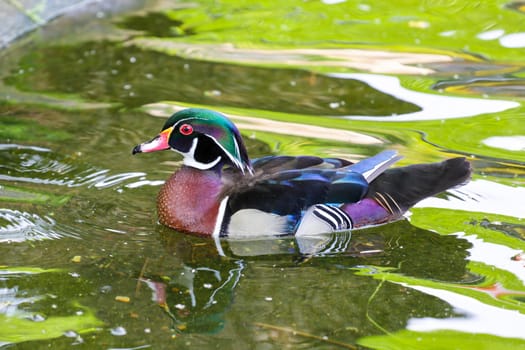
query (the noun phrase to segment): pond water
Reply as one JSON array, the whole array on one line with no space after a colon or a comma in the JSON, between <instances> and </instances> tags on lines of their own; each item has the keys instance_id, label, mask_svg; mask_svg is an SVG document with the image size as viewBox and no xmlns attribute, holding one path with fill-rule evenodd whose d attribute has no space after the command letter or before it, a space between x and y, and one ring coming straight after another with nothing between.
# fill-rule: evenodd
<instances>
[{"instance_id":1,"label":"pond water","mask_svg":"<svg viewBox=\"0 0 525 350\"><path fill-rule=\"evenodd\" d=\"M363 348L386 349L518 349L525 348L525 201L524 34L525 6L522 2L408 2L401 5L346 1L291 1L284 5L272 2L212 1L178 2L149 1L140 12L112 13L96 4L57 20L23 38L0 53L0 343L3 348L29 349L52 348L142 349L153 348L308 349ZM287 238L219 242L166 229L157 223L154 201L161 184L181 163L173 151L132 158L131 148L155 134L172 111L189 106L210 107L231 116L240 128L252 158L273 154L312 154L360 159L385 149L395 149L404 156L401 165L436 161L459 155L467 156L475 169L470 183L419 203L404 220L312 241Z\"/></svg>"}]
</instances>

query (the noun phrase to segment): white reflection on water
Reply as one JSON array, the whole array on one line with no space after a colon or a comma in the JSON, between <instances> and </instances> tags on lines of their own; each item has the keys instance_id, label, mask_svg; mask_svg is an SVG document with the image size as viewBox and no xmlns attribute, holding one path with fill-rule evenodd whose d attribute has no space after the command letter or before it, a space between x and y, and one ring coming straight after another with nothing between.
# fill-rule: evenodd
<instances>
[{"instance_id":1,"label":"white reflection on water","mask_svg":"<svg viewBox=\"0 0 525 350\"><path fill-rule=\"evenodd\" d=\"M525 321L525 315L515 310L507 310L492 305L488 305L472 297L441 289L404 284L408 287L436 297L448 303L462 316L449 318L413 318L408 321L407 329L414 331L424 331L451 330L472 333L481 333L504 337L525 339L523 328ZM452 197L448 199L430 198L422 202L417 206L424 207L438 207L500 214L518 217L523 217L525 213L523 205L523 199L525 195L525 188L508 186L484 180L475 180L459 190L453 191L459 198ZM458 236L469 241L473 245L470 249L468 260L482 263L511 273L525 285L525 266L524 261L513 259L513 257L524 252L503 245L487 242L474 235L467 235L458 232Z\"/></svg>"},{"instance_id":2,"label":"white reflection on water","mask_svg":"<svg viewBox=\"0 0 525 350\"><path fill-rule=\"evenodd\" d=\"M502 29L493 29L495 30L484 31L486 32L479 33L476 37L481 40L494 40L500 38L506 32Z\"/></svg>"},{"instance_id":3,"label":"white reflection on water","mask_svg":"<svg viewBox=\"0 0 525 350\"><path fill-rule=\"evenodd\" d=\"M503 149L513 151L525 151L525 135L516 135L514 136L495 136L484 139L482 143L490 147Z\"/></svg>"},{"instance_id":4,"label":"white reflection on water","mask_svg":"<svg viewBox=\"0 0 525 350\"><path fill-rule=\"evenodd\" d=\"M488 99L455 97L442 95L419 92L410 90L401 86L400 81L397 77L374 74L348 73L332 73L327 75L329 76L344 79L354 79L364 82L373 88L407 102L413 103L421 108L420 111L396 115L375 116L351 115L345 117L349 119L384 121L407 121L445 119L469 117L485 114L496 113L521 106L518 102Z\"/></svg>"},{"instance_id":5,"label":"white reflection on water","mask_svg":"<svg viewBox=\"0 0 525 350\"><path fill-rule=\"evenodd\" d=\"M514 33L506 35L500 38L499 39L500 44L504 47L509 48L521 48L525 47L525 32L520 32L518 33Z\"/></svg>"},{"instance_id":6,"label":"white reflection on water","mask_svg":"<svg viewBox=\"0 0 525 350\"><path fill-rule=\"evenodd\" d=\"M469 241L473 246L468 250L470 254L467 260L480 262L509 272L513 274L525 284L525 261L513 259L514 255L515 256L524 252L521 250L513 249L503 245L487 242L479 238L475 235L465 235L461 233L458 236Z\"/></svg>"},{"instance_id":7,"label":"white reflection on water","mask_svg":"<svg viewBox=\"0 0 525 350\"><path fill-rule=\"evenodd\" d=\"M476 299L449 291L421 286L407 286L433 296L434 296L449 303L455 310L455 311L464 315L463 317L446 318L442 319L434 318L413 318L408 321L407 329L414 331L432 331L445 329L471 333L480 333L512 338L520 338L525 339L525 332L523 332L523 326L525 323L525 315L513 310L507 310L499 308L495 306L484 304Z\"/></svg>"},{"instance_id":8,"label":"white reflection on water","mask_svg":"<svg viewBox=\"0 0 525 350\"><path fill-rule=\"evenodd\" d=\"M449 195L446 199L434 197L428 198L418 203L415 207L427 207L452 209L503 215L519 218L525 218L525 207L524 203L525 193L525 187L515 187L501 184L481 179L472 181L458 189L454 189L447 191L454 196Z\"/></svg>"},{"instance_id":9,"label":"white reflection on water","mask_svg":"<svg viewBox=\"0 0 525 350\"><path fill-rule=\"evenodd\" d=\"M409 320L407 328L414 331L433 331L446 329L471 333L482 333L505 337L525 339L523 328L525 321L525 315L515 310L508 310L486 304L474 298L449 291L422 286L406 285L406 286L436 297L450 304L461 317L445 318L413 318ZM477 261L510 272L525 283L525 267L523 261L512 260L512 256L522 252L502 245L486 242L474 235L465 235L459 232L458 236L469 241L473 245L469 250L470 255L467 259L471 261Z\"/></svg>"},{"instance_id":10,"label":"white reflection on water","mask_svg":"<svg viewBox=\"0 0 525 350\"><path fill-rule=\"evenodd\" d=\"M136 188L144 186L159 186L163 184L164 184L165 181L163 180L141 180L125 185L126 188Z\"/></svg>"}]
</instances>

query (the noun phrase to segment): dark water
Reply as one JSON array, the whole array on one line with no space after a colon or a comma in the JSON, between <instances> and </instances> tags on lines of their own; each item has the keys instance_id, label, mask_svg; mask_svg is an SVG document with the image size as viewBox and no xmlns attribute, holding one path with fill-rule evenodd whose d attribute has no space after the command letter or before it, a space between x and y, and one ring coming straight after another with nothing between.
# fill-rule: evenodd
<instances>
[{"instance_id":1,"label":"dark water","mask_svg":"<svg viewBox=\"0 0 525 350\"><path fill-rule=\"evenodd\" d=\"M523 348L525 341L522 330L525 297L523 256L525 230L524 137L522 67L510 61L454 57L446 63L413 64L416 69L432 69L430 76L413 73L375 73L364 69L314 68L300 64L269 65L266 54L243 49L225 59L218 48L213 60L199 54L203 47L198 41L178 41L195 49L177 55L129 41L144 36L190 40L202 33L173 16L154 11L99 20L113 30L71 39L69 18L63 19L13 45L1 54L0 117L0 320L0 342L7 348L165 348L302 349L363 348L477 348L489 343L494 348ZM317 154L358 159L392 147L405 156L403 164L437 160L466 154L475 166L472 183L423 202L403 221L311 241L290 238L220 242L176 232L156 223L155 198L160 186L181 160L171 152L132 158L131 147L155 135L172 109L189 105L213 108L234 115L253 158L270 154ZM298 53L281 50L271 57L297 57ZM134 29L124 34L118 28Z\"/></svg>"}]
</instances>

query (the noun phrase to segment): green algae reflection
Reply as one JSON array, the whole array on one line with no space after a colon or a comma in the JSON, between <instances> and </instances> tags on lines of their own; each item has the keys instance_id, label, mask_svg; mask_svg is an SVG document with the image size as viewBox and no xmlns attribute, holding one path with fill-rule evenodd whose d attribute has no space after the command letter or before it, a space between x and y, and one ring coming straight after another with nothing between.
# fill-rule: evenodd
<instances>
[{"instance_id":1,"label":"green algae reflection","mask_svg":"<svg viewBox=\"0 0 525 350\"><path fill-rule=\"evenodd\" d=\"M0 292L1 296L0 309L0 344L16 343L56 338L70 332L80 335L102 326L102 322L87 308L77 303L74 298L78 290L78 283L67 281L73 279L63 271L55 269L45 269L29 267L2 267L0 271ZM42 288L46 292L41 292Z\"/></svg>"}]
</instances>

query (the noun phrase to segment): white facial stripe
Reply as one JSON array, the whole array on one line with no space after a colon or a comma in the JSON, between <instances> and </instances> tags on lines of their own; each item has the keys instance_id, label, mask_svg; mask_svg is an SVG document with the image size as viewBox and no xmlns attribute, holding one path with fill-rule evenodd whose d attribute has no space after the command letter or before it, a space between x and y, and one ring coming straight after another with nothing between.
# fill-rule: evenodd
<instances>
[{"instance_id":1,"label":"white facial stripe","mask_svg":"<svg viewBox=\"0 0 525 350\"><path fill-rule=\"evenodd\" d=\"M231 153L226 150L215 138L209 135L206 136L209 136L224 152L224 153L228 155L229 159L233 162L235 166L239 168L242 172L244 175L244 167L241 161L238 160L238 159L231 155ZM234 138L235 147L236 145L237 154L239 154L238 151L238 146L236 141Z\"/></svg>"},{"instance_id":2,"label":"white facial stripe","mask_svg":"<svg viewBox=\"0 0 525 350\"><path fill-rule=\"evenodd\" d=\"M195 160L194 156L198 143L198 139L199 138L195 137L192 142L192 145L189 151L184 153L185 152L176 151L179 153L183 155L183 163L188 166L203 170L211 169L212 168L220 162L221 158L221 156L218 157L213 161L209 163L201 163Z\"/></svg>"},{"instance_id":3,"label":"white facial stripe","mask_svg":"<svg viewBox=\"0 0 525 350\"><path fill-rule=\"evenodd\" d=\"M179 151L184 157L184 164L200 169L209 169L216 165L220 161L221 157L220 156L215 160L211 163L206 164L197 162L194 158L194 154L196 147L197 138L195 138L192 145L191 149L187 153L183 153ZM233 137L233 143L234 141L236 155L233 155L228 151L218 142L214 136L207 134L202 134L211 138L224 152L236 167L240 169L244 175L245 166L242 163L236 156L241 156L240 155L239 146L236 139ZM188 120L196 120L200 119L207 120L203 118L189 117L180 120L174 124L173 128L178 128L178 125ZM191 159L186 159L190 157L191 155Z\"/></svg>"},{"instance_id":4,"label":"white facial stripe","mask_svg":"<svg viewBox=\"0 0 525 350\"><path fill-rule=\"evenodd\" d=\"M184 121L197 119L201 119L203 118L188 117L190 118L185 118L180 120L176 123L173 126L174 129L176 129L178 125L184 122Z\"/></svg>"}]
</instances>

